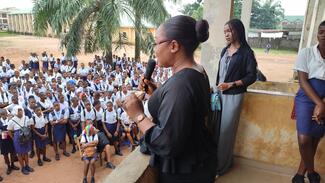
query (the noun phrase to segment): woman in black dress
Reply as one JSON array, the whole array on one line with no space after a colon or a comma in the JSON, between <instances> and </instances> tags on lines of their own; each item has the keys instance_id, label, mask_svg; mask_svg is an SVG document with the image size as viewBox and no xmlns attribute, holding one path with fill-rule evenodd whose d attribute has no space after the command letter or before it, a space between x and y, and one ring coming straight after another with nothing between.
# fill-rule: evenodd
<instances>
[{"instance_id":1,"label":"woman in black dress","mask_svg":"<svg viewBox=\"0 0 325 183\"><path fill-rule=\"evenodd\" d=\"M7 116L7 111L3 109L0 109L0 129L1 133L0 144L1 153L4 157L4 160L7 166L7 170L6 174L8 175L11 174L12 170L19 170L19 167L16 167L14 164L16 154L12 138L9 135L7 128L9 120ZM9 157L10 154L10 159Z\"/></svg>"},{"instance_id":2,"label":"woman in black dress","mask_svg":"<svg viewBox=\"0 0 325 183\"><path fill-rule=\"evenodd\" d=\"M145 116L142 103L134 94L127 97L123 104L123 106L130 118L137 123L139 128L145 135L145 142L151 152L151 156L150 165L158 170L158 182L178 183L176 182L210 183L214 181L216 166L216 146L206 120L209 112L209 81L202 67L196 64L193 54L199 43L206 41L209 36L208 30L209 26L206 20L196 21L191 17L179 15L170 19L159 27L156 33L155 42L155 53L160 67L172 67L173 72L173 76L166 81L161 87L157 88L152 82L145 80L140 84L140 89L144 88L144 83L149 86L148 93L150 96L148 103L148 108L153 119L151 120Z\"/></svg>"}]
</instances>

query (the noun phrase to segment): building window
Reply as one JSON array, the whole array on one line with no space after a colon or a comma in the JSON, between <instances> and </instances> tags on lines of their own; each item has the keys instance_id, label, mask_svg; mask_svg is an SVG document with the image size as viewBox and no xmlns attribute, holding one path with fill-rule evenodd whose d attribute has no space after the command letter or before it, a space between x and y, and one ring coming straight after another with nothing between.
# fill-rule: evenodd
<instances>
[{"instance_id":1,"label":"building window","mask_svg":"<svg viewBox=\"0 0 325 183\"><path fill-rule=\"evenodd\" d=\"M3 23L6 24L8 23L8 20L7 19L3 19Z\"/></svg>"},{"instance_id":2,"label":"building window","mask_svg":"<svg viewBox=\"0 0 325 183\"><path fill-rule=\"evenodd\" d=\"M5 13L3 13L2 16L2 18L7 18L7 14Z\"/></svg>"}]
</instances>

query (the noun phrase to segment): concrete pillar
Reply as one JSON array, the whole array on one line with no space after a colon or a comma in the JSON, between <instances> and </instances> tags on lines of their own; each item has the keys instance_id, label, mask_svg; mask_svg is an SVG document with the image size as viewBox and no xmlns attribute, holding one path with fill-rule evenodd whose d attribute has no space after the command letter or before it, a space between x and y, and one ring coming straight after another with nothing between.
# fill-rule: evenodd
<instances>
[{"instance_id":1,"label":"concrete pillar","mask_svg":"<svg viewBox=\"0 0 325 183\"><path fill-rule=\"evenodd\" d=\"M16 28L16 32L20 33L19 32L20 30L19 18L18 14L15 14Z\"/></svg>"},{"instance_id":2,"label":"concrete pillar","mask_svg":"<svg viewBox=\"0 0 325 183\"><path fill-rule=\"evenodd\" d=\"M11 31L12 31L12 24L11 15L8 14L8 30Z\"/></svg>"},{"instance_id":3,"label":"concrete pillar","mask_svg":"<svg viewBox=\"0 0 325 183\"><path fill-rule=\"evenodd\" d=\"M22 14L18 14L19 26L19 32L22 33L23 33L23 25Z\"/></svg>"},{"instance_id":4,"label":"concrete pillar","mask_svg":"<svg viewBox=\"0 0 325 183\"><path fill-rule=\"evenodd\" d=\"M305 16L302 35L299 48L300 49L307 47L309 47L317 43L317 37L318 25L319 25L321 21L325 20L325 1L323 0L309 0Z\"/></svg>"},{"instance_id":5,"label":"concrete pillar","mask_svg":"<svg viewBox=\"0 0 325 183\"><path fill-rule=\"evenodd\" d=\"M248 33L250 26L251 13L253 0L244 0L242 5L241 16L241 20L243 23L246 30L246 40L248 37Z\"/></svg>"},{"instance_id":6,"label":"concrete pillar","mask_svg":"<svg viewBox=\"0 0 325 183\"><path fill-rule=\"evenodd\" d=\"M218 65L222 48L226 46L223 30L224 29L224 25L232 16L231 11L232 5L231 1L227 0L204 0L204 12L203 17L209 22L210 30L209 28L210 33L210 37L209 37L208 41L202 44L201 59L201 63L204 67L209 77L211 87L214 83L215 85L217 75Z\"/></svg>"}]
</instances>

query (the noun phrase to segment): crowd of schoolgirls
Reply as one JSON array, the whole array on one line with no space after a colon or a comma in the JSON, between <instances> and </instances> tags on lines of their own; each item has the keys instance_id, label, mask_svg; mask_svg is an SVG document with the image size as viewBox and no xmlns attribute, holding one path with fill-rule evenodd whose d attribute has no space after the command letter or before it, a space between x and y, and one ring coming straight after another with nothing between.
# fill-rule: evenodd
<instances>
[{"instance_id":1,"label":"crowd of schoolgirls","mask_svg":"<svg viewBox=\"0 0 325 183\"><path fill-rule=\"evenodd\" d=\"M120 149L121 144L129 144L132 151L138 144L138 130L136 124L132 122L122 108L121 103L128 94L137 89L141 77L145 71L146 63L142 63L126 56L120 57L113 55L113 64L107 64L104 57L97 56L87 64L79 63L76 56L68 57L63 54L57 58L44 52L39 56L35 53L31 53L27 61L23 60L18 68L7 58L0 57L0 129L1 135L0 142L1 152L7 166L7 176L16 170L20 170L23 174L27 175L34 171L28 161L36 155L39 167L54 160L50 159L60 160L61 155L68 157L73 153L77 153L79 142L82 149L96 145L97 152L106 151L107 168L114 168L108 153L110 144L115 150L115 154L122 156ZM92 153L92 157L86 156L87 152L83 152L83 159L85 163L84 182L87 182L87 174L90 165L92 177L91 182L94 182L94 170L93 163L97 157L98 153ZM152 76L153 80L158 84L162 84L172 75L169 69L156 68ZM54 157L47 156L47 150L53 150L48 146L52 146L55 153ZM18 161L20 166L14 164ZM69 142L72 146L66 146Z\"/></svg>"}]
</instances>

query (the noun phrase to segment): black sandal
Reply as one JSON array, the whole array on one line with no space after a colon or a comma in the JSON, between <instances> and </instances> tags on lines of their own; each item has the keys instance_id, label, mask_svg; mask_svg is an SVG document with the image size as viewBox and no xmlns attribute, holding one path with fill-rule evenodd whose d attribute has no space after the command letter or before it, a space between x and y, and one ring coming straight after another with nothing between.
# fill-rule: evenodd
<instances>
[{"instance_id":1,"label":"black sandal","mask_svg":"<svg viewBox=\"0 0 325 183\"><path fill-rule=\"evenodd\" d=\"M60 159L60 158L59 154L57 154L56 153L55 158L58 162Z\"/></svg>"},{"instance_id":2,"label":"black sandal","mask_svg":"<svg viewBox=\"0 0 325 183\"><path fill-rule=\"evenodd\" d=\"M304 178L305 178L304 175L296 174L292 179L292 183L305 183Z\"/></svg>"},{"instance_id":3,"label":"black sandal","mask_svg":"<svg viewBox=\"0 0 325 183\"><path fill-rule=\"evenodd\" d=\"M310 183L320 183L321 178L319 174L316 172L311 172L313 173L308 173L307 176L309 180Z\"/></svg>"}]
</instances>

